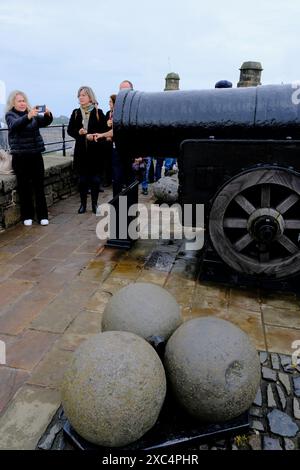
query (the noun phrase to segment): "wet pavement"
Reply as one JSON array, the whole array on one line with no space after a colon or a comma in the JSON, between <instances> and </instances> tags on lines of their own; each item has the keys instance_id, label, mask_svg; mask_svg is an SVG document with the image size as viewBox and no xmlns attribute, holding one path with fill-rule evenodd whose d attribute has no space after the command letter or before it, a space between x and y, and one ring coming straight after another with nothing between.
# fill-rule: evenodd
<instances>
[{"instance_id":1,"label":"wet pavement","mask_svg":"<svg viewBox=\"0 0 300 470\"><path fill-rule=\"evenodd\" d=\"M259 351L290 356L294 351L291 344L300 339L300 301L296 295L264 292L226 287L205 283L199 279L199 252L185 252L183 240L138 240L129 251L104 247L96 236L97 217L89 209L86 214L78 215L79 200L77 195L56 204L50 208L50 226L44 227L34 224L31 228L19 225L0 233L0 340L6 344L6 364L0 366L0 449L34 449L60 406L59 384L67 364L77 346L91 335L101 331L101 317L107 302L118 289L132 282L152 282L165 288L174 295L181 306L183 316L185 320L198 316L214 315L232 322L248 333ZM294 408L298 414L297 401L284 409L295 421ZM109 201L111 197L110 191L104 191L99 202ZM149 196L140 196L140 202L152 203L150 191ZM274 398L279 410L283 411L280 398ZM262 420L265 430L269 429L265 415ZM266 368L276 370L273 365L267 361ZM270 383L274 385L280 379L276 376ZM280 445L283 449L286 445L281 439ZM281 369L280 374L288 373Z\"/></svg>"}]
</instances>

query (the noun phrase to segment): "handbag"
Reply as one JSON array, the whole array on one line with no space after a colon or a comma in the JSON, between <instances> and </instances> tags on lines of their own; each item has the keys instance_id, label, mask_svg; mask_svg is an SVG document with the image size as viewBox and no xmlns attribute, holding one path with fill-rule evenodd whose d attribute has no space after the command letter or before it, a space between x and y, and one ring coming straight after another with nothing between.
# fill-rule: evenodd
<instances>
[{"instance_id":1,"label":"handbag","mask_svg":"<svg viewBox=\"0 0 300 470\"><path fill-rule=\"evenodd\" d=\"M12 156L9 152L2 149L0 149L0 174L8 175L13 174L12 161Z\"/></svg>"}]
</instances>

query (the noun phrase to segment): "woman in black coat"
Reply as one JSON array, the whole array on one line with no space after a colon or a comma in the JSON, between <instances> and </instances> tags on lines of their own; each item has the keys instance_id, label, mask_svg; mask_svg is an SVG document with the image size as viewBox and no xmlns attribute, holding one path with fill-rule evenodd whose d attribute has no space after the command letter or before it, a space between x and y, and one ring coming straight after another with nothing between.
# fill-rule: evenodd
<instances>
[{"instance_id":1,"label":"woman in black coat","mask_svg":"<svg viewBox=\"0 0 300 470\"><path fill-rule=\"evenodd\" d=\"M41 225L48 225L48 213L44 190L44 165L42 153L45 149L43 140L39 130L42 127L46 127L52 122L53 118L51 113L47 107L44 114L39 114L38 107L31 108L25 94L21 91L13 91L8 98L6 118L8 129L8 136L10 149L12 156L12 165L17 179L21 216L25 226L30 226L34 217L34 206L32 196L32 190L34 190L36 210L38 220Z\"/></svg>"},{"instance_id":2,"label":"woman in black coat","mask_svg":"<svg viewBox=\"0 0 300 470\"><path fill-rule=\"evenodd\" d=\"M67 133L75 139L74 160L74 169L79 175L79 188L81 203L78 212L81 214L86 212L88 190L91 189L92 211L96 214L98 197L100 185L100 176L102 169L103 161L103 155L105 151L105 144L94 141L94 133L103 132L107 130L106 120L103 111L97 107L98 104L93 90L90 87L84 86L79 88L78 93L80 108L73 110L69 123Z\"/></svg>"}]
</instances>

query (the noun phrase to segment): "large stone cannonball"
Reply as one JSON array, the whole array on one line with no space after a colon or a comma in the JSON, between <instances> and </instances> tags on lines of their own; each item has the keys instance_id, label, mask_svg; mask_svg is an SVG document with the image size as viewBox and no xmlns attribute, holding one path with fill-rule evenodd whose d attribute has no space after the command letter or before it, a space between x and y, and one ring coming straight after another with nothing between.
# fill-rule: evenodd
<instances>
[{"instance_id":1,"label":"large stone cannonball","mask_svg":"<svg viewBox=\"0 0 300 470\"><path fill-rule=\"evenodd\" d=\"M254 401L260 381L260 364L257 352L246 334L239 328L227 321L211 317L202 317L188 321L178 328L167 343L164 363L167 377L175 396L181 405L193 416L204 421L211 422L226 421L238 416L248 409Z\"/></svg>"},{"instance_id":2,"label":"large stone cannonball","mask_svg":"<svg viewBox=\"0 0 300 470\"><path fill-rule=\"evenodd\" d=\"M120 331L130 331L146 339L152 336L160 336L167 340L183 321L180 312L180 307L175 298L166 290L159 286L149 283L133 283L119 290L110 300L107 305L103 314L102 325L103 331L113 330Z\"/></svg>"},{"instance_id":3,"label":"large stone cannonball","mask_svg":"<svg viewBox=\"0 0 300 470\"><path fill-rule=\"evenodd\" d=\"M159 202L171 204L174 203L178 200L178 177L161 177L153 186L153 193L155 197Z\"/></svg>"},{"instance_id":4,"label":"large stone cannonball","mask_svg":"<svg viewBox=\"0 0 300 470\"><path fill-rule=\"evenodd\" d=\"M64 376L62 384L62 402L64 410L71 424L78 434L92 443L102 446L118 447L127 445L137 440L147 432L156 422L165 398L166 390L166 380L163 366L153 347L143 339L134 334L126 332L106 332L95 335L80 345L74 354L71 363Z\"/></svg>"}]
</instances>

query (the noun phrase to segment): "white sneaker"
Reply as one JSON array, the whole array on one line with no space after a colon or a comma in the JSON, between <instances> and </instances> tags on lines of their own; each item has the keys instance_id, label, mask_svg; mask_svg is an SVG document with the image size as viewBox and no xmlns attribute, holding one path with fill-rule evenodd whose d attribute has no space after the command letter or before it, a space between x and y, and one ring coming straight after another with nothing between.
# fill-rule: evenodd
<instances>
[{"instance_id":1,"label":"white sneaker","mask_svg":"<svg viewBox=\"0 0 300 470\"><path fill-rule=\"evenodd\" d=\"M47 219L41 219L40 224L41 225L45 226L49 224L49 220Z\"/></svg>"},{"instance_id":2,"label":"white sneaker","mask_svg":"<svg viewBox=\"0 0 300 470\"><path fill-rule=\"evenodd\" d=\"M24 220L23 224L26 226L31 226L32 224L32 219L27 219L25 220Z\"/></svg>"}]
</instances>

